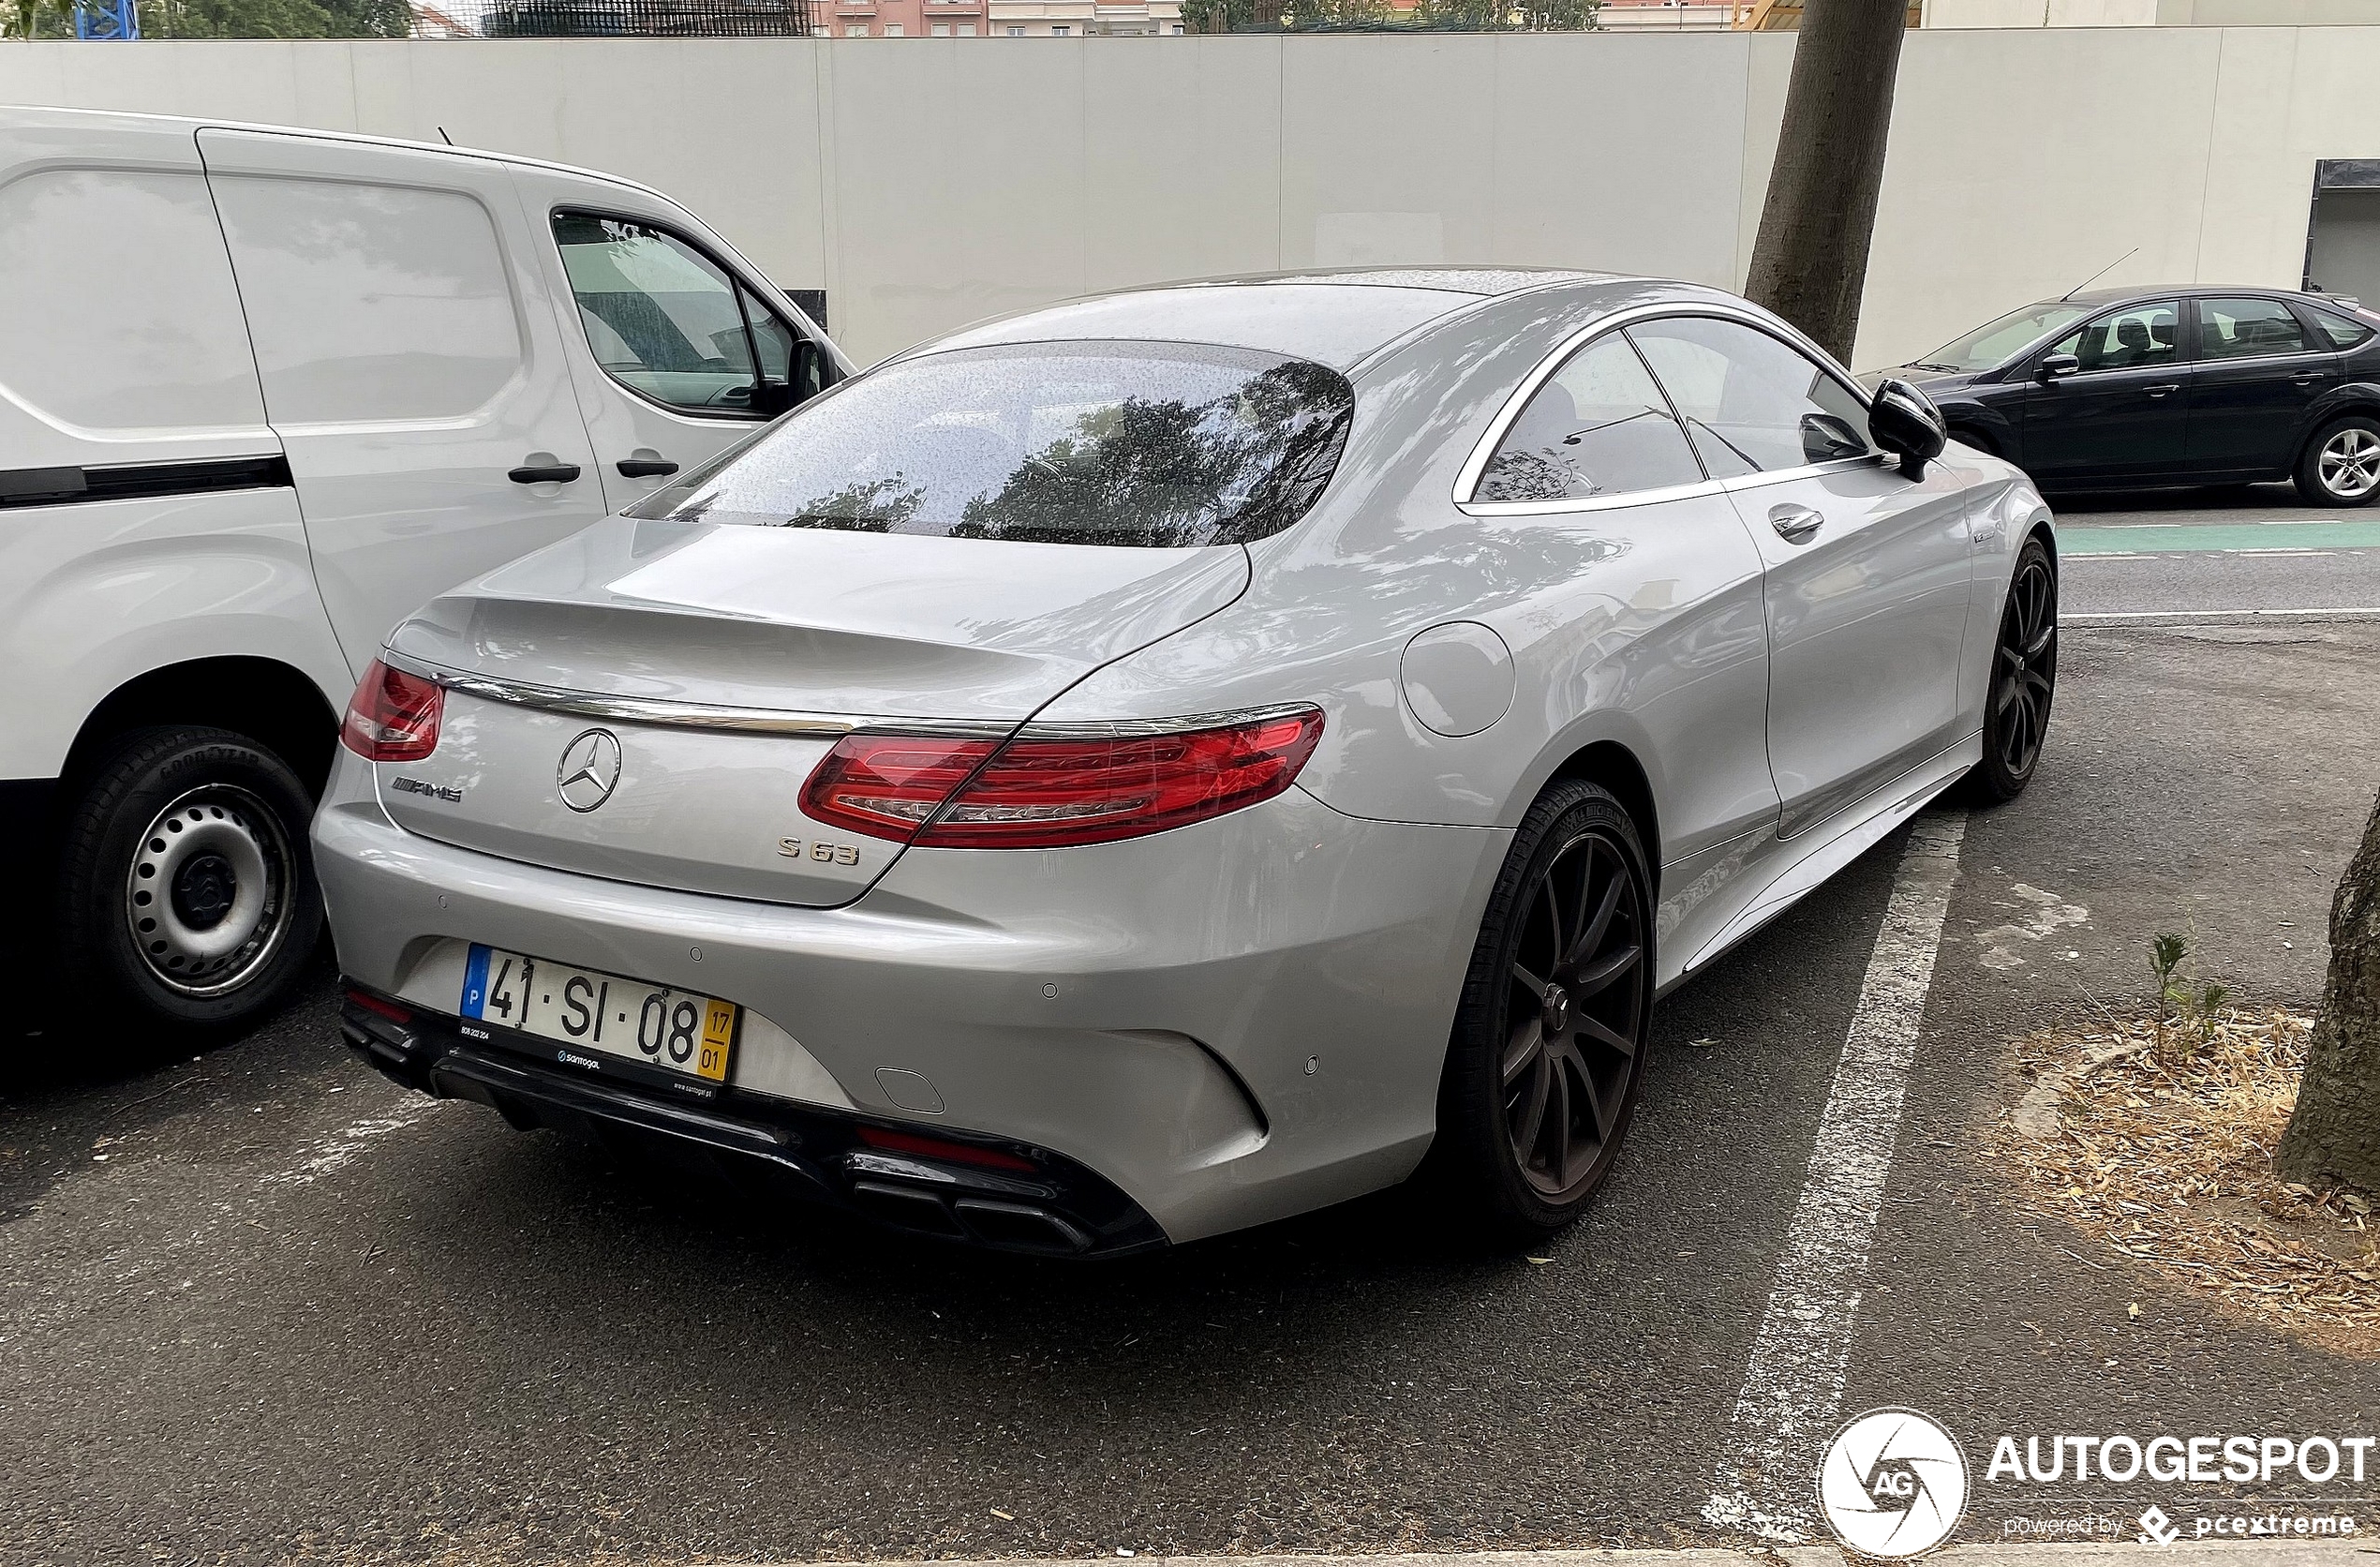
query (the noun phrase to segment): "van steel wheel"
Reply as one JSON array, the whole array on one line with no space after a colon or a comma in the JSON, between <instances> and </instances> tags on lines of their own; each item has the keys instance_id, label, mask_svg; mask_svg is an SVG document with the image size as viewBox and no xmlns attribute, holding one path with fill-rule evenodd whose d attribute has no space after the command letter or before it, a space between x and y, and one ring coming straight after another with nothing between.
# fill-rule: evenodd
<instances>
[{"instance_id":1,"label":"van steel wheel","mask_svg":"<svg viewBox=\"0 0 2380 1567\"><path fill-rule=\"evenodd\" d=\"M1654 950L1649 878L1633 822L1613 796L1593 784L1565 781L1551 787L1525 817L1491 897L1459 1009L1442 1086L1436 1159L1466 1212L1512 1240L1538 1238L1572 1221L1609 1173L1632 1117L1642 1081L1652 1006Z\"/></svg>"},{"instance_id":2,"label":"van steel wheel","mask_svg":"<svg viewBox=\"0 0 2380 1567\"><path fill-rule=\"evenodd\" d=\"M245 1023L278 1001L302 969L319 933L322 910L304 843L312 800L282 759L245 738L224 730L177 727L141 730L125 737L91 771L69 814L59 884L62 961L69 976L69 994L131 1021L193 1027L232 1027Z\"/></svg>"},{"instance_id":3,"label":"van steel wheel","mask_svg":"<svg viewBox=\"0 0 2380 1567\"><path fill-rule=\"evenodd\" d=\"M2023 792L2038 764L2054 697L2057 666L2058 582L2047 548L2037 538L2027 540L2013 573L1993 649L1983 725L1983 756L1970 775L1970 793L1986 804L2003 802Z\"/></svg>"},{"instance_id":4,"label":"van steel wheel","mask_svg":"<svg viewBox=\"0 0 2380 1567\"><path fill-rule=\"evenodd\" d=\"M2303 499L2313 505L2361 506L2380 497L2380 422L2367 415L2352 415L2326 427L2312 440L2300 460L2295 480Z\"/></svg>"}]
</instances>

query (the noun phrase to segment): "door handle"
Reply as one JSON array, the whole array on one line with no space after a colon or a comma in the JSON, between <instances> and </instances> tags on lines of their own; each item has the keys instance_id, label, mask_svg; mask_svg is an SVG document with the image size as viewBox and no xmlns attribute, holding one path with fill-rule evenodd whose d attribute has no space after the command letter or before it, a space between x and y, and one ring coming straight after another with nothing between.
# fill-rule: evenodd
<instances>
[{"instance_id":1,"label":"door handle","mask_svg":"<svg viewBox=\"0 0 2380 1567\"><path fill-rule=\"evenodd\" d=\"M2143 392L2151 398L2158 398L2180 389L2180 383L2159 383L2142 388Z\"/></svg>"},{"instance_id":2,"label":"door handle","mask_svg":"<svg viewBox=\"0 0 2380 1567\"><path fill-rule=\"evenodd\" d=\"M679 465L670 459L655 457L631 457L619 459L616 464L617 470L624 477L634 478L666 476L677 472Z\"/></svg>"},{"instance_id":3,"label":"door handle","mask_svg":"<svg viewBox=\"0 0 2380 1567\"><path fill-rule=\"evenodd\" d=\"M1772 506L1768 515L1772 526L1778 534L1787 542L1797 545L1806 543L1819 532L1825 520L1822 513L1808 507L1787 503Z\"/></svg>"},{"instance_id":4,"label":"door handle","mask_svg":"<svg viewBox=\"0 0 2380 1567\"><path fill-rule=\"evenodd\" d=\"M2326 372L2313 369L2304 369L2292 373L2291 381L2301 384L2313 382L2326 379Z\"/></svg>"},{"instance_id":5,"label":"door handle","mask_svg":"<svg viewBox=\"0 0 2380 1567\"><path fill-rule=\"evenodd\" d=\"M525 485L543 483L570 483L578 479L583 471L578 464L557 461L550 454L533 453L524 465L510 470L507 476L513 483Z\"/></svg>"}]
</instances>

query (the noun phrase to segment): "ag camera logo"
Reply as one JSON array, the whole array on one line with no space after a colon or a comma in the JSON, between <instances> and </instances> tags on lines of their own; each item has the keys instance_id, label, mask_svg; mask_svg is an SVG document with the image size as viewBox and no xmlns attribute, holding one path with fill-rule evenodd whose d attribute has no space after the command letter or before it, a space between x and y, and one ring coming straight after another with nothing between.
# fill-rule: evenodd
<instances>
[{"instance_id":1,"label":"ag camera logo","mask_svg":"<svg viewBox=\"0 0 2380 1567\"><path fill-rule=\"evenodd\" d=\"M1961 1519L1970 1485L1964 1455L1945 1429L1924 1413L1906 1409L1882 1408L1853 1417L1837 1431L1822 1459L1818 1484L1820 1509L1839 1539L1852 1550L1875 1559L1898 1560L1926 1552L1948 1537Z\"/></svg>"}]
</instances>

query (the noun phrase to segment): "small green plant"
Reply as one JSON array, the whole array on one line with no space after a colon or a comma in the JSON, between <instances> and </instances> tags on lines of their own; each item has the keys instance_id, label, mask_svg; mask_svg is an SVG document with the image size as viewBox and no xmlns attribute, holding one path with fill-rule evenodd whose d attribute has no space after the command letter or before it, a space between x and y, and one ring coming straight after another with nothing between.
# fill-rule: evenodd
<instances>
[{"instance_id":1,"label":"small green plant","mask_svg":"<svg viewBox=\"0 0 2380 1567\"><path fill-rule=\"evenodd\" d=\"M2153 937L2149 963L2158 983L2157 1035L2161 1051L2178 1025L2187 1024L2193 1040L2201 1047L2212 1042L2221 1013L2233 994L2224 984L2199 980L2190 972L2191 942L2183 934L2167 932Z\"/></svg>"},{"instance_id":2,"label":"small green plant","mask_svg":"<svg viewBox=\"0 0 2380 1567\"><path fill-rule=\"evenodd\" d=\"M2158 981L2158 1020L2161 1029L2172 1020L2177 1010L2187 1007L2190 999L2185 986L2178 983L2176 976L2189 954L2189 943L2182 934L2168 932L2157 934L2152 940L2149 964Z\"/></svg>"}]
</instances>

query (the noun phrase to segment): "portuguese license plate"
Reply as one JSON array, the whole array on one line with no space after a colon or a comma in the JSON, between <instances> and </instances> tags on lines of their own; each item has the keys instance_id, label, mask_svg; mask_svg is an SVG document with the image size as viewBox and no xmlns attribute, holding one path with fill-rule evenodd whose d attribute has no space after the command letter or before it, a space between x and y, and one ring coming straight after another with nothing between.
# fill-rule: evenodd
<instances>
[{"instance_id":1,"label":"portuguese license plate","mask_svg":"<svg viewBox=\"0 0 2380 1567\"><path fill-rule=\"evenodd\" d=\"M459 1009L464 1017L551 1041L573 1050L719 1083L725 1081L740 1013L736 1003L475 944L469 949Z\"/></svg>"}]
</instances>

